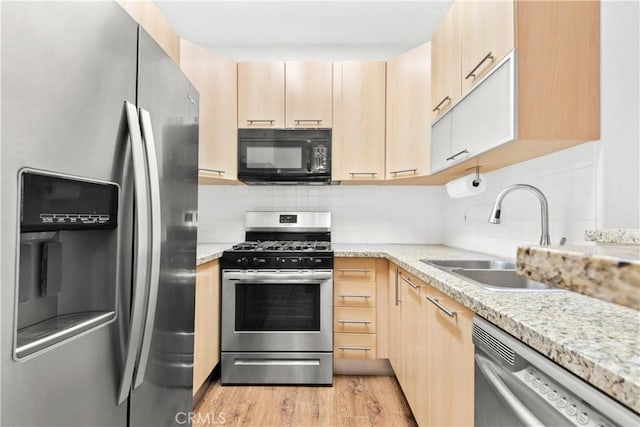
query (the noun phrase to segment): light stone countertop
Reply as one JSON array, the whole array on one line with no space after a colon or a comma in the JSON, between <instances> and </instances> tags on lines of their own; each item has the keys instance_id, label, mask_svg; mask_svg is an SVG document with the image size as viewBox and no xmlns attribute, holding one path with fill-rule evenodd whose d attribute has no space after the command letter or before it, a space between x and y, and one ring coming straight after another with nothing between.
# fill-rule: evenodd
<instances>
[{"instance_id":1,"label":"light stone countertop","mask_svg":"<svg viewBox=\"0 0 640 427\"><path fill-rule=\"evenodd\" d=\"M517 270L520 275L540 282L632 308L640 311L640 246L628 245L596 245L594 246L535 246L519 247L517 255Z\"/></svg>"},{"instance_id":2,"label":"light stone countertop","mask_svg":"<svg viewBox=\"0 0 640 427\"><path fill-rule=\"evenodd\" d=\"M210 261L217 259L221 257L224 250L229 249L236 243L197 243L196 263L198 266Z\"/></svg>"},{"instance_id":3,"label":"light stone countertop","mask_svg":"<svg viewBox=\"0 0 640 427\"><path fill-rule=\"evenodd\" d=\"M454 299L614 398L640 413L640 312L573 292L551 292L497 291L484 289L468 281L421 262L420 259L484 259L497 257L440 245L346 244L333 243L335 257L365 257L386 258ZM198 244L198 264L217 258L232 244Z\"/></svg>"},{"instance_id":4,"label":"light stone countertop","mask_svg":"<svg viewBox=\"0 0 640 427\"><path fill-rule=\"evenodd\" d=\"M624 244L635 245L640 245L640 230L636 229L608 229L604 230L585 230L585 240L602 243Z\"/></svg>"}]
</instances>

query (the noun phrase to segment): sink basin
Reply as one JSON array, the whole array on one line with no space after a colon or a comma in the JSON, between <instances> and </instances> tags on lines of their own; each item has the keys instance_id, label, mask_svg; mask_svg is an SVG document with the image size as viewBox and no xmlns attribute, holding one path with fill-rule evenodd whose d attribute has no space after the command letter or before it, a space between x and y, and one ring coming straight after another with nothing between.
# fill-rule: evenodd
<instances>
[{"instance_id":1,"label":"sink basin","mask_svg":"<svg viewBox=\"0 0 640 427\"><path fill-rule=\"evenodd\" d=\"M518 275L515 270L460 269L452 269L451 272L469 279L491 288L495 288L507 290L536 290L559 291L562 289L554 288L542 283L525 278Z\"/></svg>"},{"instance_id":2,"label":"sink basin","mask_svg":"<svg viewBox=\"0 0 640 427\"><path fill-rule=\"evenodd\" d=\"M518 275L515 270L515 264L510 261L496 259L480 260L436 260L422 259L421 262L470 280L473 283L484 288L492 290L542 291L566 291L552 287L542 283L527 279Z\"/></svg>"},{"instance_id":3,"label":"sink basin","mask_svg":"<svg viewBox=\"0 0 640 427\"><path fill-rule=\"evenodd\" d=\"M511 270L515 269L515 265L513 262L501 260L433 260L423 259L422 262L438 267L444 267L448 270L454 268L491 270L496 269L504 270L505 269Z\"/></svg>"}]
</instances>

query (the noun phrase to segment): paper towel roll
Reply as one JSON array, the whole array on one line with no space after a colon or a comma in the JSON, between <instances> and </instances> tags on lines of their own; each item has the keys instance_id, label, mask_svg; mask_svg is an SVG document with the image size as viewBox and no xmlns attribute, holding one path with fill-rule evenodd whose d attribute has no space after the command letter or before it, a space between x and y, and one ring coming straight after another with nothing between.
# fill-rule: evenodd
<instances>
[{"instance_id":1,"label":"paper towel roll","mask_svg":"<svg viewBox=\"0 0 640 427\"><path fill-rule=\"evenodd\" d=\"M453 198L459 198L482 194L486 189L486 178L481 174L477 175L474 173L451 181L446 184L447 193ZM477 181L479 176L479 183Z\"/></svg>"}]
</instances>

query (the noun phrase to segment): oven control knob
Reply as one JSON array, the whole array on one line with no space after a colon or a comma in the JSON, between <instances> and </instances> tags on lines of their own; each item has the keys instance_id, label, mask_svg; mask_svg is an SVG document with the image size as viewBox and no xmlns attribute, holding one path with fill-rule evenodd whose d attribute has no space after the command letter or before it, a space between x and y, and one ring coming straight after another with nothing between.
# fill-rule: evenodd
<instances>
[{"instance_id":1,"label":"oven control knob","mask_svg":"<svg viewBox=\"0 0 640 427\"><path fill-rule=\"evenodd\" d=\"M251 259L251 265L255 267L264 262L266 260L255 257Z\"/></svg>"},{"instance_id":2,"label":"oven control knob","mask_svg":"<svg viewBox=\"0 0 640 427\"><path fill-rule=\"evenodd\" d=\"M248 259L245 257L243 257L236 260L236 261L239 265L243 266L247 266L248 264Z\"/></svg>"},{"instance_id":3,"label":"oven control knob","mask_svg":"<svg viewBox=\"0 0 640 427\"><path fill-rule=\"evenodd\" d=\"M277 258L277 259L276 263L277 262L283 265L286 263L286 258Z\"/></svg>"}]
</instances>

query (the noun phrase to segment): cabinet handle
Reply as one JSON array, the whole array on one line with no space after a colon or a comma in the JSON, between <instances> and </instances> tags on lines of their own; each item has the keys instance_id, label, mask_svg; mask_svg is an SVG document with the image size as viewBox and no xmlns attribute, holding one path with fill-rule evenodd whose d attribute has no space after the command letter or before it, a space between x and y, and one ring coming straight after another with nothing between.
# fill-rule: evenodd
<instances>
[{"instance_id":1,"label":"cabinet handle","mask_svg":"<svg viewBox=\"0 0 640 427\"><path fill-rule=\"evenodd\" d=\"M361 298L368 299L372 297L369 295L365 295L347 294L340 294L339 297L342 298Z\"/></svg>"},{"instance_id":2,"label":"cabinet handle","mask_svg":"<svg viewBox=\"0 0 640 427\"><path fill-rule=\"evenodd\" d=\"M371 349L370 347L365 347L347 346L339 346L338 349L343 351L346 350L354 350L363 351L367 352L372 350Z\"/></svg>"},{"instance_id":3,"label":"cabinet handle","mask_svg":"<svg viewBox=\"0 0 640 427\"><path fill-rule=\"evenodd\" d=\"M222 170L208 169L204 168L200 168L200 170L209 172L216 173L219 175L222 175L226 173L226 171Z\"/></svg>"},{"instance_id":4,"label":"cabinet handle","mask_svg":"<svg viewBox=\"0 0 640 427\"><path fill-rule=\"evenodd\" d=\"M446 161L454 160L457 157L463 154L467 154L470 152L466 149L463 150L447 158L446 157Z\"/></svg>"},{"instance_id":5,"label":"cabinet handle","mask_svg":"<svg viewBox=\"0 0 640 427\"><path fill-rule=\"evenodd\" d=\"M457 317L457 312L449 309L441 303L439 299L428 296L425 298L432 303L442 311L450 317Z\"/></svg>"},{"instance_id":6,"label":"cabinet handle","mask_svg":"<svg viewBox=\"0 0 640 427\"><path fill-rule=\"evenodd\" d=\"M351 324L365 324L367 325L372 323L371 321L363 320L338 320L339 323L346 324L344 323Z\"/></svg>"},{"instance_id":7,"label":"cabinet handle","mask_svg":"<svg viewBox=\"0 0 640 427\"><path fill-rule=\"evenodd\" d=\"M360 175L368 175L372 177L375 177L377 174L377 172L350 172L349 174L353 177Z\"/></svg>"},{"instance_id":8,"label":"cabinet handle","mask_svg":"<svg viewBox=\"0 0 640 427\"><path fill-rule=\"evenodd\" d=\"M465 75L465 80L469 79L471 77L476 77L475 73L486 60L489 59L493 60L494 58L492 52L489 52L470 72L466 77Z\"/></svg>"},{"instance_id":9,"label":"cabinet handle","mask_svg":"<svg viewBox=\"0 0 640 427\"><path fill-rule=\"evenodd\" d=\"M421 288L420 287L419 285L415 285L410 279L403 277L402 276L402 280L409 284L412 288L417 289Z\"/></svg>"},{"instance_id":10,"label":"cabinet handle","mask_svg":"<svg viewBox=\"0 0 640 427\"><path fill-rule=\"evenodd\" d=\"M294 122L299 125L300 124L306 122L314 122L319 125L323 122L322 121L321 119L295 119Z\"/></svg>"},{"instance_id":11,"label":"cabinet handle","mask_svg":"<svg viewBox=\"0 0 640 427\"><path fill-rule=\"evenodd\" d=\"M395 270L395 305L398 306L400 301L399 296L398 277L399 273L399 269L397 267Z\"/></svg>"},{"instance_id":12,"label":"cabinet handle","mask_svg":"<svg viewBox=\"0 0 640 427\"><path fill-rule=\"evenodd\" d=\"M394 171L392 171L389 173L395 176L398 174L410 172L414 174L417 173L418 168L412 168L414 169L409 169Z\"/></svg>"},{"instance_id":13,"label":"cabinet handle","mask_svg":"<svg viewBox=\"0 0 640 427\"><path fill-rule=\"evenodd\" d=\"M275 120L273 119L249 119L247 120L248 124L261 123L265 123L274 124Z\"/></svg>"},{"instance_id":14,"label":"cabinet handle","mask_svg":"<svg viewBox=\"0 0 640 427\"><path fill-rule=\"evenodd\" d=\"M339 268L338 271L346 273L368 273L372 271L369 269L349 268Z\"/></svg>"},{"instance_id":15,"label":"cabinet handle","mask_svg":"<svg viewBox=\"0 0 640 427\"><path fill-rule=\"evenodd\" d=\"M451 99L449 95L447 95L444 99L443 98L432 111L433 112L439 111L442 109L440 108L445 102L450 101L451 101Z\"/></svg>"}]
</instances>

